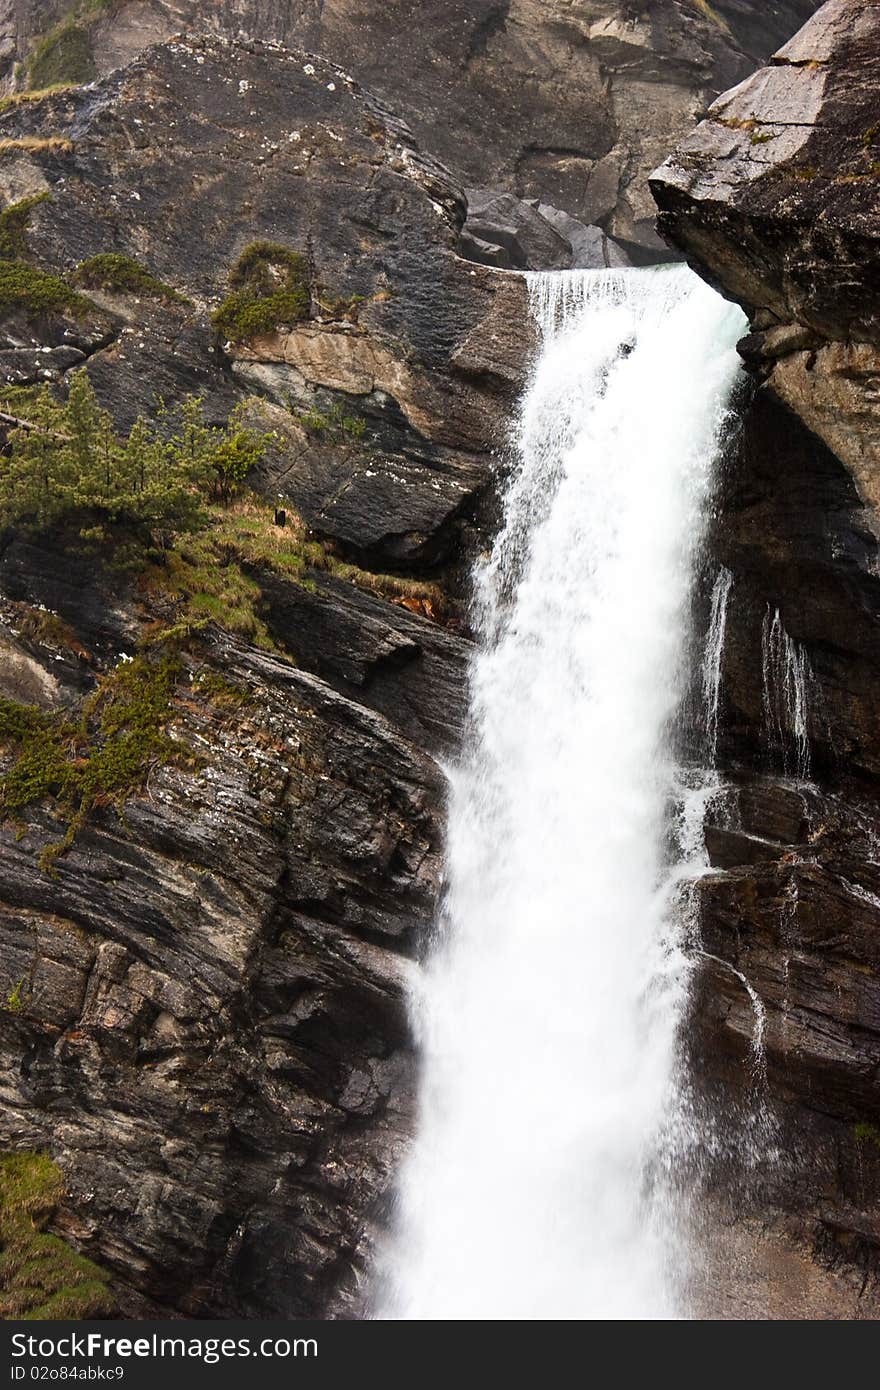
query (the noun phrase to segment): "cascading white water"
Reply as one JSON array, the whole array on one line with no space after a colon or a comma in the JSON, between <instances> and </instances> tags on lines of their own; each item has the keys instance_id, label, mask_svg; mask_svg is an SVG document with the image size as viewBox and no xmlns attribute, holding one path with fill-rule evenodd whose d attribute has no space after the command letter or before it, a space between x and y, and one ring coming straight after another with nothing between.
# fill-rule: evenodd
<instances>
[{"instance_id":1,"label":"cascading white water","mask_svg":"<svg viewBox=\"0 0 880 1390\"><path fill-rule=\"evenodd\" d=\"M401 1178L398 1231L384 1259L382 1316L423 1319L657 1318L678 1316L674 1200L666 1185L652 1180L660 1137L674 1101L675 1041L686 975L664 854L665 812L675 780L670 732L680 694L692 573L703 534L714 460L738 363L734 348L744 317L685 269L533 276L529 290L544 342L518 422L518 463L508 482L503 528L477 582L483 636L472 673L472 725L463 764L451 773L447 894L436 948L424 971L413 1012L424 1058L419 1132Z\"/></svg>"}]
</instances>

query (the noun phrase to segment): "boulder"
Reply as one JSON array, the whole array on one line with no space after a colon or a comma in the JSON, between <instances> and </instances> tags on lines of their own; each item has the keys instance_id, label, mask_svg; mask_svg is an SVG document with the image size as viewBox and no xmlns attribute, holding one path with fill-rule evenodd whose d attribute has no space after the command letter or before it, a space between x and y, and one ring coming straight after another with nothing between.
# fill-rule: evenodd
<instances>
[{"instance_id":1,"label":"boulder","mask_svg":"<svg viewBox=\"0 0 880 1390\"><path fill-rule=\"evenodd\" d=\"M467 254L472 238L502 250L506 267L526 269L569 269L573 251L570 242L538 209L511 194L492 189L466 189L467 217L463 231L462 251ZM472 253L469 259L477 259Z\"/></svg>"},{"instance_id":2,"label":"boulder","mask_svg":"<svg viewBox=\"0 0 880 1390\"><path fill-rule=\"evenodd\" d=\"M632 264L631 258L619 244L605 234L600 227L593 225L588 226L561 210L545 204L538 204L541 215L567 239L571 247L570 269L617 268Z\"/></svg>"}]
</instances>

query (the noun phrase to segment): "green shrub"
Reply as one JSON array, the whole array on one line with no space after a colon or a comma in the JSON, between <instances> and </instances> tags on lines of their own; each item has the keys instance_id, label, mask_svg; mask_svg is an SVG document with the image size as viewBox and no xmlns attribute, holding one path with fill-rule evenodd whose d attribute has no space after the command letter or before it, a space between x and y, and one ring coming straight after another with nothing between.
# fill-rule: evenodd
<instances>
[{"instance_id":1,"label":"green shrub","mask_svg":"<svg viewBox=\"0 0 880 1390\"><path fill-rule=\"evenodd\" d=\"M324 436L336 442L343 442L346 437L353 440L362 440L366 430L366 422L363 418L345 413L340 406L334 405L324 413L315 408L294 415L297 420L307 432L320 436Z\"/></svg>"},{"instance_id":2,"label":"green shrub","mask_svg":"<svg viewBox=\"0 0 880 1390\"><path fill-rule=\"evenodd\" d=\"M26 234L31 214L36 207L50 199L49 192L43 192L26 198L9 205L0 212L0 260L24 261L29 253Z\"/></svg>"},{"instance_id":3,"label":"green shrub","mask_svg":"<svg viewBox=\"0 0 880 1390\"><path fill-rule=\"evenodd\" d=\"M230 293L212 316L213 325L233 341L244 341L275 330L281 326L290 326L308 317L311 301L308 264L304 256L277 243L259 241L251 244L243 251L229 276Z\"/></svg>"},{"instance_id":4,"label":"green shrub","mask_svg":"<svg viewBox=\"0 0 880 1390\"><path fill-rule=\"evenodd\" d=\"M78 266L72 277L74 283L88 289L115 292L182 303L190 302L176 290L158 279L132 258L120 253L102 253L89 258Z\"/></svg>"},{"instance_id":5,"label":"green shrub","mask_svg":"<svg viewBox=\"0 0 880 1390\"><path fill-rule=\"evenodd\" d=\"M22 1012L24 1008L24 1000L22 994L25 984L25 977L21 977L14 985L8 994L4 1006L6 1011L12 1013L17 1014Z\"/></svg>"},{"instance_id":6,"label":"green shrub","mask_svg":"<svg viewBox=\"0 0 880 1390\"><path fill-rule=\"evenodd\" d=\"M75 1252L60 1238L45 1233L44 1227L65 1193L62 1172L44 1153L20 1152L0 1156L0 1315L5 1319L82 1319L106 1316L114 1312L114 1301L103 1271L93 1262Z\"/></svg>"}]
</instances>

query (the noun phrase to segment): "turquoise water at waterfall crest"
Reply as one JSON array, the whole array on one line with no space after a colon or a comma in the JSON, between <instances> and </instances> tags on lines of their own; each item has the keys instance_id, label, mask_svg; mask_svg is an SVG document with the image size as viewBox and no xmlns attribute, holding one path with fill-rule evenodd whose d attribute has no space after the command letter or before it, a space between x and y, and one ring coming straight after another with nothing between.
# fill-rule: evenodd
<instances>
[{"instance_id":1,"label":"turquoise water at waterfall crest","mask_svg":"<svg viewBox=\"0 0 880 1390\"><path fill-rule=\"evenodd\" d=\"M461 761L451 772L446 886L435 948L413 988L412 1015L422 1058L417 1136L400 1177L395 1232L382 1256L380 1317L414 1319L634 1319L687 1317L681 1293L688 1261L682 1193L665 1149L679 1085L676 1043L689 980L668 852L667 811L676 786L673 729L686 679L691 597L738 360L735 350L744 317L682 266L663 269L530 275L528 292L543 340L520 411L500 533L475 578L479 640L471 674L471 720Z\"/></svg>"}]
</instances>

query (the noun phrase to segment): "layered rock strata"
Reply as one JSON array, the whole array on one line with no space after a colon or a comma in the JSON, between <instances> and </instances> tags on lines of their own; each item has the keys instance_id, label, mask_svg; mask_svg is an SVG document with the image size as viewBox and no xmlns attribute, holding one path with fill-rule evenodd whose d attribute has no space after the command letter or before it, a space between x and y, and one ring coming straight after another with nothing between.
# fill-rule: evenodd
<instances>
[{"instance_id":1,"label":"layered rock strata","mask_svg":"<svg viewBox=\"0 0 880 1390\"><path fill-rule=\"evenodd\" d=\"M728 1105L742 1103L757 1027L777 1134L767 1148L781 1157L765 1165L757 1207L778 1217L824 1261L853 1265L875 1298L880 1244L880 900L877 877L880 686L877 447L880 436L880 318L878 314L880 127L880 6L832 0L762 70L723 96L652 179L661 231L705 277L747 309L753 329L740 346L757 391L725 473L713 550L732 575L722 673L722 769L731 782L710 820L708 845L713 871L700 885L703 942L710 956L697 1009L699 1068Z\"/></svg>"}]
</instances>

